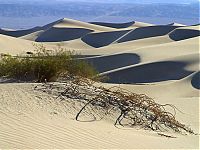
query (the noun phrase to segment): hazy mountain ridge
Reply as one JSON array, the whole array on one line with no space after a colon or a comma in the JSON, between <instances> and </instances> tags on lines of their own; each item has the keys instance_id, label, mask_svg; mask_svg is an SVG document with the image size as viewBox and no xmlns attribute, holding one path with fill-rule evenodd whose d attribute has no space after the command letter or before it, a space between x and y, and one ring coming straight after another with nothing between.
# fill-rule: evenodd
<instances>
[{"instance_id":1,"label":"hazy mountain ridge","mask_svg":"<svg viewBox=\"0 0 200 150\"><path fill-rule=\"evenodd\" d=\"M95 16L102 15L109 13L116 15L127 16L143 16L148 17L146 16L152 17L156 16L165 17L171 17L192 18L197 18L198 20L199 14L198 9L199 11L199 9L198 5L190 4L191 5L173 4L139 4L134 4L130 5L126 4L119 4L121 5L115 4L110 4L103 5L105 4L100 4L96 5L95 3L79 3L81 4L73 3L69 3L59 4L60 3L52 5L53 4L43 4L39 5L35 4L0 4L0 16L13 17L28 17L47 16L68 15L85 15L83 16L91 15ZM94 10L92 6L96 6ZM124 7L121 6L123 5Z\"/></svg>"},{"instance_id":2,"label":"hazy mountain ridge","mask_svg":"<svg viewBox=\"0 0 200 150\"><path fill-rule=\"evenodd\" d=\"M129 3L131 4L123 3L119 4L115 3L98 3L98 4L94 2L90 3L82 2L62 2L64 3L52 1L46 4L41 2L35 3L31 2L25 3L17 3L17 2L10 4L8 0L6 5L2 0L0 3L0 19L3 21L0 23L0 27L10 27L9 23L5 24L6 18L18 18L18 22L22 22L26 19L30 20L25 22L31 22L30 19L35 17L46 18L42 24L58 19L66 17L86 21L103 21L99 18L111 17L108 20L112 23L112 17L120 17L119 21L124 18L123 22L125 22L127 17L130 19L126 21L132 21L139 18L146 18L144 17L154 18L158 17L163 18L170 18L174 22L178 22L185 24L195 24L199 23L199 8L197 3L187 4L137 4ZM185 23L184 19L190 19ZM153 21L152 21L149 23L158 23ZM150 20L141 20L148 22ZM36 24L41 24L41 22L37 22ZM17 28L21 26L16 25ZM179 19L183 20L182 22ZM30 27L30 25L26 27Z\"/></svg>"}]
</instances>

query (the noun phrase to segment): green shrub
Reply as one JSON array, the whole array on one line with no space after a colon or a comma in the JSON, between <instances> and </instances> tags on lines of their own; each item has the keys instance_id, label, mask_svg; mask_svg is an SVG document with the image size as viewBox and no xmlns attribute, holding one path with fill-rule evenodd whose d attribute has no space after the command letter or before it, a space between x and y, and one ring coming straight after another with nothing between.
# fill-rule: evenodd
<instances>
[{"instance_id":1,"label":"green shrub","mask_svg":"<svg viewBox=\"0 0 200 150\"><path fill-rule=\"evenodd\" d=\"M59 48L52 51L48 50L42 45L37 45L36 48L35 53L30 55L13 57L8 55L4 56L0 60L0 76L4 76L18 79L23 80L28 80L30 81L35 80L39 82L50 81L54 81L62 74L68 74L72 75L85 77L90 78L92 78L97 75L97 71L89 64L86 61L75 59L75 55L74 52L68 51L63 50L65 49Z\"/></svg>"}]
</instances>

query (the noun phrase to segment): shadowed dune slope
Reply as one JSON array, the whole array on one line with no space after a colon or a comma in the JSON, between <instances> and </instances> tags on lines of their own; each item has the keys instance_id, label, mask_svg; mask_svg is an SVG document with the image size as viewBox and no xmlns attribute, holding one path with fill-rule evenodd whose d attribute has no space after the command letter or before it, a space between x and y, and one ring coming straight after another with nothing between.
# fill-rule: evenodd
<instances>
[{"instance_id":1,"label":"shadowed dune slope","mask_svg":"<svg viewBox=\"0 0 200 150\"><path fill-rule=\"evenodd\" d=\"M196 73L192 76L191 83L193 87L200 90L200 71Z\"/></svg>"},{"instance_id":2,"label":"shadowed dune slope","mask_svg":"<svg viewBox=\"0 0 200 150\"><path fill-rule=\"evenodd\" d=\"M89 45L94 47L97 48L109 45L110 44L121 37L131 31L129 30L125 30L121 31L118 31L108 32L92 33L87 35L83 37L82 36L82 41L88 44Z\"/></svg>"},{"instance_id":3,"label":"shadowed dune slope","mask_svg":"<svg viewBox=\"0 0 200 150\"><path fill-rule=\"evenodd\" d=\"M131 21L133 22L121 23L113 23L99 22L90 22L90 23L102 26L115 28L119 29L123 28L136 27L144 27L151 26L154 24L144 23L145 22Z\"/></svg>"},{"instance_id":4,"label":"shadowed dune slope","mask_svg":"<svg viewBox=\"0 0 200 150\"><path fill-rule=\"evenodd\" d=\"M198 86L200 82L200 80L195 79L195 77L198 77L198 71L197 71L186 77L180 80L170 81L163 82L159 82L152 84L142 84L144 85L136 84L122 84L122 86L126 89L130 90L137 93L145 93L150 96L153 97L155 97L157 100L161 98L162 97L167 99L166 103L169 99L170 98L172 98L172 102L173 101L175 97L183 97L187 98L187 102L188 100L188 98L195 97L196 97L196 100L199 101L199 89L194 86L194 82L196 82L195 84ZM180 102L182 105L182 99L179 100L181 100ZM107 84L111 86L114 84ZM190 102L187 103L191 103L191 100ZM199 108L198 111L199 113ZM199 114L198 112L197 114ZM199 125L198 126L199 128Z\"/></svg>"},{"instance_id":5,"label":"shadowed dune slope","mask_svg":"<svg viewBox=\"0 0 200 150\"><path fill-rule=\"evenodd\" d=\"M156 37L132 41L120 43L116 43L100 48L94 50L92 49L88 49L78 50L79 53L86 55L88 54L93 55L111 55L114 53L123 53L121 52L128 53L134 53L140 56L143 63L157 60L170 58L178 56L187 55L195 53L198 53L199 47L199 38L197 37L179 41L174 41L170 39L168 35L164 36Z\"/></svg>"},{"instance_id":6,"label":"shadowed dune slope","mask_svg":"<svg viewBox=\"0 0 200 150\"><path fill-rule=\"evenodd\" d=\"M0 29L0 34L6 35L14 37L17 37L24 36L31 33L41 30L41 27L35 27L35 28L24 30L20 30L12 31L4 30Z\"/></svg>"},{"instance_id":7,"label":"shadowed dune slope","mask_svg":"<svg viewBox=\"0 0 200 150\"><path fill-rule=\"evenodd\" d=\"M38 42L54 42L67 41L77 39L91 32L93 32L93 30L77 28L58 28L52 27L54 28L51 28L45 32L40 35L36 40Z\"/></svg>"},{"instance_id":8,"label":"shadowed dune slope","mask_svg":"<svg viewBox=\"0 0 200 150\"><path fill-rule=\"evenodd\" d=\"M172 80L179 80L184 78L195 72L199 69L199 58L197 54L198 53L196 53L185 56L181 56L159 61L148 63L141 64L137 65L134 65L122 68L103 73L103 74L108 76L109 78L108 82L111 83L125 83L129 84L134 83L149 83L165 81Z\"/></svg>"},{"instance_id":9,"label":"shadowed dune slope","mask_svg":"<svg viewBox=\"0 0 200 150\"><path fill-rule=\"evenodd\" d=\"M185 70L184 69L187 65L188 64L183 62L169 61L162 61L160 62L150 63L129 68L116 71L106 74L109 78L108 82L111 83L124 83L128 84L135 83L149 83L165 81L170 80L178 80L183 78L189 75L194 72Z\"/></svg>"},{"instance_id":10,"label":"shadowed dune slope","mask_svg":"<svg viewBox=\"0 0 200 150\"><path fill-rule=\"evenodd\" d=\"M122 28L127 28L135 24L135 23L133 20L132 22L124 23L112 23L98 22L89 22L92 24L103 26L115 28L119 29Z\"/></svg>"},{"instance_id":11,"label":"shadowed dune slope","mask_svg":"<svg viewBox=\"0 0 200 150\"><path fill-rule=\"evenodd\" d=\"M32 41L36 41L37 38L41 35L47 30L53 27L53 26L63 20L57 20L57 21L50 23L41 27L40 28L38 31L35 31L25 35L19 37L19 38L28 40Z\"/></svg>"},{"instance_id":12,"label":"shadowed dune slope","mask_svg":"<svg viewBox=\"0 0 200 150\"><path fill-rule=\"evenodd\" d=\"M138 55L131 53L124 53L120 54L116 54L104 56L97 57L85 58L83 59L87 60L87 62L91 64L95 67L97 71L101 73L107 71L123 67L135 64L138 64L140 61L140 57Z\"/></svg>"},{"instance_id":13,"label":"shadowed dune slope","mask_svg":"<svg viewBox=\"0 0 200 150\"><path fill-rule=\"evenodd\" d=\"M135 40L146 38L148 38L158 36L162 36L167 34L178 27L174 26L150 26L148 27L144 27L138 28L134 30L127 35L117 41L119 43Z\"/></svg>"},{"instance_id":14,"label":"shadowed dune slope","mask_svg":"<svg viewBox=\"0 0 200 150\"><path fill-rule=\"evenodd\" d=\"M174 30L171 34L170 32L169 36L172 40L177 41L183 40L196 37L199 36L200 36L200 31L198 30L183 29L178 29Z\"/></svg>"},{"instance_id":15,"label":"shadowed dune slope","mask_svg":"<svg viewBox=\"0 0 200 150\"><path fill-rule=\"evenodd\" d=\"M49 28L50 28L61 21L62 20L57 20L57 21L50 23L41 27L37 26L39 27L30 28L32 29L18 30L12 30L14 31L4 30L0 29L0 34L6 35L14 37L20 37L24 36L37 32L41 32L47 30Z\"/></svg>"}]
</instances>

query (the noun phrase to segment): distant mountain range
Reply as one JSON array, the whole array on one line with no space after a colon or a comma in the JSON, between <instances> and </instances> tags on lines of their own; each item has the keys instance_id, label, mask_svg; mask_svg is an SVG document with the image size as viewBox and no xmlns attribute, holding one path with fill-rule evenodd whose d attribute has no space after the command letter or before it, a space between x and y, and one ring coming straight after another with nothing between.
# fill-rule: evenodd
<instances>
[{"instance_id":1,"label":"distant mountain range","mask_svg":"<svg viewBox=\"0 0 200 150\"><path fill-rule=\"evenodd\" d=\"M33 3L33 0L26 3L22 3L23 0L19 3L7 0L4 1L0 0L0 20L4 20L0 23L0 27L10 27L10 23L5 18L16 18L20 20L17 22L23 22L24 19L39 18L44 21L42 24L46 24L49 21L66 17L76 19L87 21L102 21L102 18L110 18L105 21L112 22L117 20L118 22L125 21L131 21L136 19L145 18L150 18L147 20L141 20L145 22L158 23L167 23L168 21L161 21L159 22L155 19L158 18L157 20L164 18L168 18L169 21L183 23L188 24L195 24L199 23L199 7L198 3L184 4L143 4L129 3L131 4L123 3L120 4L116 3L98 3L98 4L93 1L89 3L83 2L62 2L62 0L57 0L57 2L51 0L43 4L42 1L38 1L38 3ZM156 0L153 2L161 2L161 0ZM37 24L39 25L42 23L38 20ZM113 0L109 0L106 2L113 2ZM197 0L193 0L189 2L194 2ZM127 3L132 1L126 0ZM112 19L113 18L118 18L120 19ZM140 2L146 2L144 0ZM168 0L169 3L172 0ZM185 0L181 0L182 3ZM120 18L123 18L122 21Z\"/></svg>"}]
</instances>

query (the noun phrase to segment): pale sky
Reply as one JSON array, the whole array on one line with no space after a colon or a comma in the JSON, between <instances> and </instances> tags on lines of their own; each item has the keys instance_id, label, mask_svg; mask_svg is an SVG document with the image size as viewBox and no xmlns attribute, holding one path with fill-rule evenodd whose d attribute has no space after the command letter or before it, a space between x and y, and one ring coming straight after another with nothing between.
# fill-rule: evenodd
<instances>
[{"instance_id":1,"label":"pale sky","mask_svg":"<svg viewBox=\"0 0 200 150\"><path fill-rule=\"evenodd\" d=\"M133 2L142 3L184 3L199 2L200 0L48 0L49 2L64 1L69 2L67 1L79 2L77 1L86 2L92 2L111 3L109 2L114 3L135 3ZM12 2L21 1L25 1L29 2L34 1L46 1L44 0L8 0L6 1ZM0 0L1 3L1 1L4 2L7 0Z\"/></svg>"},{"instance_id":2,"label":"pale sky","mask_svg":"<svg viewBox=\"0 0 200 150\"><path fill-rule=\"evenodd\" d=\"M200 1L200 0L51 0L54 1L76 1L91 2L114 2L112 3L117 2L127 2L131 3L129 2L135 3L133 2L138 2L145 3L143 2L148 3L156 3L154 2L159 3L185 3L196 2Z\"/></svg>"}]
</instances>

